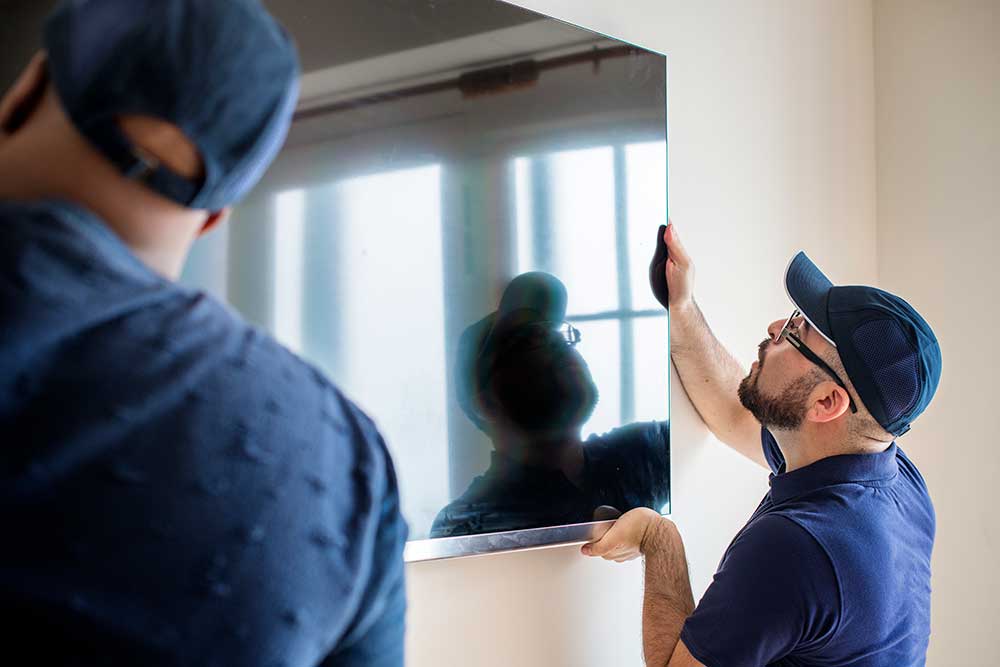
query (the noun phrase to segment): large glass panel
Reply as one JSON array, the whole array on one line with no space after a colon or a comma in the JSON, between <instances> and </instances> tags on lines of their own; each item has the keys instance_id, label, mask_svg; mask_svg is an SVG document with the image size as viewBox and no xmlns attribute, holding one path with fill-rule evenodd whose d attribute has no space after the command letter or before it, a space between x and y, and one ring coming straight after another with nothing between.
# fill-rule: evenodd
<instances>
[{"instance_id":1,"label":"large glass panel","mask_svg":"<svg viewBox=\"0 0 1000 667\"><path fill-rule=\"evenodd\" d=\"M618 320L593 320L575 323L581 332L581 341L577 347L589 367L599 394L598 402L590 419L584 423L581 432L584 437L591 434L601 434L621 425L620 358L620 325Z\"/></svg>"},{"instance_id":2,"label":"large glass panel","mask_svg":"<svg viewBox=\"0 0 1000 667\"><path fill-rule=\"evenodd\" d=\"M666 142L657 141L632 144L625 146L628 241L629 256L634 266L628 273L631 284L632 307L637 310L648 309L658 311L662 308L649 289L646 269L655 249L656 230L659 224L666 224L667 218L665 190L667 181L666 166Z\"/></svg>"},{"instance_id":3,"label":"large glass panel","mask_svg":"<svg viewBox=\"0 0 1000 667\"><path fill-rule=\"evenodd\" d=\"M340 209L342 251L337 258L353 289L344 290L344 304L338 315L344 331L342 364L331 371L334 380L376 420L400 469L421 484L402 484L403 501L412 522L426 525L447 501L447 435L445 405L446 389L440 191L440 166L430 166L345 180L334 190Z\"/></svg>"},{"instance_id":4,"label":"large glass panel","mask_svg":"<svg viewBox=\"0 0 1000 667\"><path fill-rule=\"evenodd\" d=\"M635 395L635 419L640 420L652 420L663 419L669 412L669 361L668 328L666 318L649 318L636 319L634 327L635 345L635 375L634 379Z\"/></svg>"},{"instance_id":5,"label":"large glass panel","mask_svg":"<svg viewBox=\"0 0 1000 667\"><path fill-rule=\"evenodd\" d=\"M304 232L306 223L305 190L298 189L279 194L275 199L274 252L275 278L275 297L274 336L293 351L301 354L303 350L303 318L302 314L304 294L303 272L304 260Z\"/></svg>"},{"instance_id":6,"label":"large glass panel","mask_svg":"<svg viewBox=\"0 0 1000 667\"><path fill-rule=\"evenodd\" d=\"M321 370L375 420L393 454L412 539L472 536L591 522L598 506L668 508L670 490L666 314L649 293L647 271L656 229L666 218L665 58L496 0L441 3L430 0L303 0L274 7L300 47L304 68L302 96L287 144L259 186L239 205L227 230L199 241L183 280L216 294ZM450 547L421 552L431 556L477 550L543 543L544 539L523 534L494 541L428 541ZM553 539L568 539L582 532L552 532Z\"/></svg>"}]
</instances>

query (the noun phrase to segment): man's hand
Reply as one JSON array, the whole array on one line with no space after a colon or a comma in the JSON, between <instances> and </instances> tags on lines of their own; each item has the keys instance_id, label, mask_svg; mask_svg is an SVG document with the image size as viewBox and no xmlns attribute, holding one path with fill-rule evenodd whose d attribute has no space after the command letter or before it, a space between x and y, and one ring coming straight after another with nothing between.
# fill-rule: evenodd
<instances>
[{"instance_id":1,"label":"man's hand","mask_svg":"<svg viewBox=\"0 0 1000 667\"><path fill-rule=\"evenodd\" d=\"M635 559L645 553L645 547L650 543L655 526L662 521L669 521L650 508L638 508L625 513L599 540L583 545L581 551L584 555L612 560L620 563Z\"/></svg>"},{"instance_id":2,"label":"man's hand","mask_svg":"<svg viewBox=\"0 0 1000 667\"><path fill-rule=\"evenodd\" d=\"M643 613L643 653L647 665L674 665L678 667L696 667L701 664L691 656L679 639L685 620L695 609L688 573L683 543L674 523L648 508L638 508L624 514L600 540L582 546L582 554L622 562L629 561L641 555L645 557Z\"/></svg>"},{"instance_id":3,"label":"man's hand","mask_svg":"<svg viewBox=\"0 0 1000 667\"><path fill-rule=\"evenodd\" d=\"M686 250L680 241L674 224L672 222L666 226L663 239L667 246L668 254L665 270L669 296L670 309L683 309L691 306L693 302L693 294L695 271L694 265Z\"/></svg>"}]
</instances>

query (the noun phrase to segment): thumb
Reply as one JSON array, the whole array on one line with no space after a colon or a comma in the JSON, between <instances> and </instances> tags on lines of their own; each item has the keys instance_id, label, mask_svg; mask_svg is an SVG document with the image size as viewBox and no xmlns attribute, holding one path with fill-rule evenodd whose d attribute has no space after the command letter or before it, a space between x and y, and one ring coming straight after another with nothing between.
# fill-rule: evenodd
<instances>
[{"instance_id":1,"label":"thumb","mask_svg":"<svg viewBox=\"0 0 1000 667\"><path fill-rule=\"evenodd\" d=\"M668 249L668 255L671 260L683 267L690 263L690 258L684 246L680 240L675 224L671 221L667 227L664 237L665 242Z\"/></svg>"},{"instance_id":2,"label":"thumb","mask_svg":"<svg viewBox=\"0 0 1000 667\"><path fill-rule=\"evenodd\" d=\"M612 525L604 535L598 539L583 545L581 551L584 555L597 557L601 557L611 552L615 546L617 541L617 531L615 531L616 525Z\"/></svg>"},{"instance_id":3,"label":"thumb","mask_svg":"<svg viewBox=\"0 0 1000 667\"><path fill-rule=\"evenodd\" d=\"M597 557L601 557L610 551L609 543L603 538L599 540L585 544L581 548L581 553L586 556Z\"/></svg>"}]
</instances>

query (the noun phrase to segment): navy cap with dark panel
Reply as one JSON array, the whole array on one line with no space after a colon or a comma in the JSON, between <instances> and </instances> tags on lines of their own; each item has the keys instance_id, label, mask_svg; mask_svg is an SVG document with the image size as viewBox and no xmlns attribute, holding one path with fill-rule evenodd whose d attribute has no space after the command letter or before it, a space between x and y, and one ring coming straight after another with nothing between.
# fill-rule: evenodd
<instances>
[{"instance_id":1,"label":"navy cap with dark panel","mask_svg":"<svg viewBox=\"0 0 1000 667\"><path fill-rule=\"evenodd\" d=\"M78 130L126 176L144 184L169 199L192 209L219 210L238 201L257 183L285 140L298 95L299 62L295 47L284 30L256 0L62 0L47 20L44 37L49 73L66 112ZM182 177L139 148L119 130L117 119L124 114L154 116L174 124L197 146L205 167L204 178L196 182Z\"/></svg>"},{"instance_id":2,"label":"navy cap with dark panel","mask_svg":"<svg viewBox=\"0 0 1000 667\"><path fill-rule=\"evenodd\" d=\"M894 294L870 286L835 286L802 251L791 260L785 275L785 286L790 299L814 328L835 346L861 401L880 425L895 436L902 435L929 404L939 383L942 365L940 346L931 328L910 304Z\"/></svg>"}]
</instances>

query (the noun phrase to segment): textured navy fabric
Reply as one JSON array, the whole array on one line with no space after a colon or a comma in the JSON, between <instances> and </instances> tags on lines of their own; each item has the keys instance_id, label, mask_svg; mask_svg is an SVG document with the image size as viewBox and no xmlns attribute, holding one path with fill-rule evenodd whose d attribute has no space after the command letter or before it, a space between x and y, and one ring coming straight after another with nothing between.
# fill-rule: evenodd
<instances>
[{"instance_id":1,"label":"textured navy fabric","mask_svg":"<svg viewBox=\"0 0 1000 667\"><path fill-rule=\"evenodd\" d=\"M728 548L709 588L680 635L691 654L708 667L792 666L857 667L908 667L924 665L930 630L930 561L935 529L935 514L922 476L895 443L881 454L832 456L785 474L785 461L771 433L762 430L762 446L772 471L769 493Z\"/></svg>"},{"instance_id":2,"label":"textured navy fabric","mask_svg":"<svg viewBox=\"0 0 1000 667\"><path fill-rule=\"evenodd\" d=\"M401 553L406 537L391 459L374 424L320 374L210 297L181 288L149 271L102 222L83 210L58 201L24 204L0 203L0 524L5 532L0 555L0 617L8 653L33 657L32 664L311 666L402 665L404 597Z\"/></svg>"}]
</instances>

